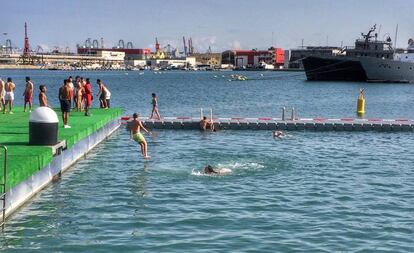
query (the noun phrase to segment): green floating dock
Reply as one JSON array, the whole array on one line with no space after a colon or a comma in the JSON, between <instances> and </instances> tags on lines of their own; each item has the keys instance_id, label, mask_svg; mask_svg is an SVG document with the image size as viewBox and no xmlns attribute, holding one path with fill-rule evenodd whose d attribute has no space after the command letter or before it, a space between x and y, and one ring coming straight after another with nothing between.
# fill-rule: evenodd
<instances>
[{"instance_id":1,"label":"green floating dock","mask_svg":"<svg viewBox=\"0 0 414 253\"><path fill-rule=\"evenodd\" d=\"M14 114L4 114L0 113L0 145L4 145L8 147L7 190L11 189L18 184L24 181L37 172L49 164L53 159L52 147L38 146L32 146L28 145L29 137L29 119L30 113L23 113L23 107L14 107ZM120 117L122 113L122 109L116 108L106 110L100 109L91 109L92 117L87 117L81 112L70 112L69 125L73 128L67 129L62 128L61 115L59 110L55 109L59 117L59 131L58 135L59 141L66 140L66 147L69 149L79 141L89 136L110 122ZM0 154L0 168L3 169L4 156L3 151ZM3 173L0 173L0 182L3 182Z\"/></svg>"}]
</instances>

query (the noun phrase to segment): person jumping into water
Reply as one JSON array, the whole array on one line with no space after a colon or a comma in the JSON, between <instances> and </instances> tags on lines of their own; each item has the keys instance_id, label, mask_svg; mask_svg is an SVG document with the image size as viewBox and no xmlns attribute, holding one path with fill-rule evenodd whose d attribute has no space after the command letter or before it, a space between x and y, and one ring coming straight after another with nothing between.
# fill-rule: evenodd
<instances>
[{"instance_id":1,"label":"person jumping into water","mask_svg":"<svg viewBox=\"0 0 414 253\"><path fill-rule=\"evenodd\" d=\"M138 118L139 115L136 113L133 114L133 119L130 130L130 139L135 141L140 145L141 151L142 154L144 159L146 159L151 158L148 156L147 149L147 143L145 139L140 130L142 128L146 133L151 134L142 124L142 123Z\"/></svg>"},{"instance_id":2,"label":"person jumping into water","mask_svg":"<svg viewBox=\"0 0 414 253\"><path fill-rule=\"evenodd\" d=\"M150 119L154 118L154 113L158 120L160 120L161 119L160 114L158 108L158 99L155 93L152 93L152 110L151 114Z\"/></svg>"}]
</instances>

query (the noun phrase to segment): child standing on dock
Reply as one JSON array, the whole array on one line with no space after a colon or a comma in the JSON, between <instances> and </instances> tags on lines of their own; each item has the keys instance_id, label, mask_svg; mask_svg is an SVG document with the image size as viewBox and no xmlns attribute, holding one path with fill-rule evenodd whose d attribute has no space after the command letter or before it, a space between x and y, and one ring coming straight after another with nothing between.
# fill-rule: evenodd
<instances>
[{"instance_id":1,"label":"child standing on dock","mask_svg":"<svg viewBox=\"0 0 414 253\"><path fill-rule=\"evenodd\" d=\"M158 108L158 99L155 93L152 93L152 112L150 118L150 119L154 118L154 113L156 117L157 116L156 120L157 119L159 120L161 119Z\"/></svg>"},{"instance_id":2,"label":"child standing on dock","mask_svg":"<svg viewBox=\"0 0 414 253\"><path fill-rule=\"evenodd\" d=\"M41 107L49 107L47 99L46 92L47 90L45 85L40 85L39 90L40 88L39 99L39 103Z\"/></svg>"},{"instance_id":3,"label":"child standing on dock","mask_svg":"<svg viewBox=\"0 0 414 253\"><path fill-rule=\"evenodd\" d=\"M14 97L15 84L12 82L12 78L8 77L10 78L7 78L7 82L5 85L5 94L4 99L5 101L3 109L3 114L7 113L6 112L6 107L8 103L9 107L9 114L13 114L12 109L13 105Z\"/></svg>"},{"instance_id":4,"label":"child standing on dock","mask_svg":"<svg viewBox=\"0 0 414 253\"><path fill-rule=\"evenodd\" d=\"M24 98L24 112L26 112L26 106L28 102L29 104L29 112L33 111L32 110L32 95L33 97L34 86L30 78L31 77L26 77L26 85L25 90L23 94Z\"/></svg>"},{"instance_id":5,"label":"child standing on dock","mask_svg":"<svg viewBox=\"0 0 414 253\"><path fill-rule=\"evenodd\" d=\"M144 130L146 133L151 134L142 124L142 123L138 118L138 114L134 112L133 117L133 121L131 122L130 135L130 139L135 141L140 145L141 151L142 154L144 159L146 159L151 158L148 156L147 149L147 143L145 139L140 130Z\"/></svg>"}]
</instances>

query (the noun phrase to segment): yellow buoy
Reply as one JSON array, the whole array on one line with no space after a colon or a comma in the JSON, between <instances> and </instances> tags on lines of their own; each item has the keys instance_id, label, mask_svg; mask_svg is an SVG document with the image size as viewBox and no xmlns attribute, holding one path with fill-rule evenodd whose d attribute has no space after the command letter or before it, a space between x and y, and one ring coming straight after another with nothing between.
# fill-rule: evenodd
<instances>
[{"instance_id":1,"label":"yellow buoy","mask_svg":"<svg viewBox=\"0 0 414 253\"><path fill-rule=\"evenodd\" d=\"M365 114L365 98L364 94L365 90L364 88L361 88L359 92L359 95L357 101L357 113L358 115L362 115Z\"/></svg>"}]
</instances>

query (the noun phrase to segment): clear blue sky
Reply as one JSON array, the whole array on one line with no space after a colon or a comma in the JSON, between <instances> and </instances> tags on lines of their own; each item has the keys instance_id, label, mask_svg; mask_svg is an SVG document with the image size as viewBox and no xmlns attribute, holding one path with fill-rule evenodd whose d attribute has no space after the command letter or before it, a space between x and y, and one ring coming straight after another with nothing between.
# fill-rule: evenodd
<instances>
[{"instance_id":1,"label":"clear blue sky","mask_svg":"<svg viewBox=\"0 0 414 253\"><path fill-rule=\"evenodd\" d=\"M381 26L381 38L387 31L394 39L395 27L399 23L399 29L397 46L406 47L408 38L414 37L414 0L293 0L237 0L154 0L148 1L126 0L14 0L12 1L2 1L0 20L0 44L4 43L6 37L12 40L14 46L22 47L24 34L24 21L28 22L31 47L36 48L38 44L50 49L55 46L75 48L76 43L83 44L87 38L97 39L104 38L106 46L112 47L121 39L134 42L134 47L154 47L154 40L157 36L163 47L168 43L182 48L182 36L191 37L197 50L204 52L210 44L214 52L232 48L249 49L253 48L266 49L272 44L272 31L273 33L273 45L287 49L299 46L303 38L306 45L326 45L327 37L329 45L340 45L342 40L345 45L351 45L361 32L366 32L370 26L376 23ZM5 31L9 34L4 36Z\"/></svg>"}]
</instances>

